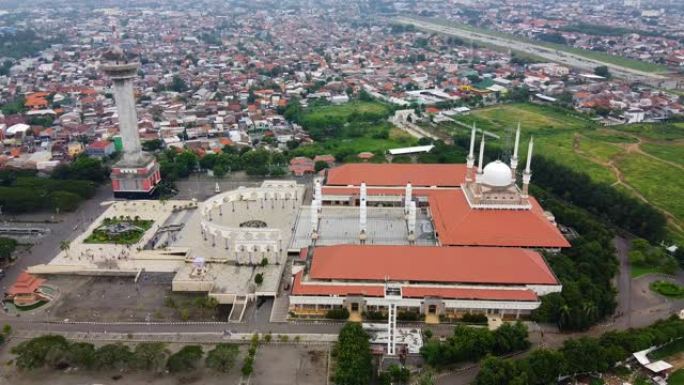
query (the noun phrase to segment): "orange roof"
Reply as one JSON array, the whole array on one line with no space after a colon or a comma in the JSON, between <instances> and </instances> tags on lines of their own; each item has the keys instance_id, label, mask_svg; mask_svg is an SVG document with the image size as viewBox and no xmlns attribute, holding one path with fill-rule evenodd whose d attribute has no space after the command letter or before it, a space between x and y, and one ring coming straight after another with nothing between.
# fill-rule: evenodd
<instances>
[{"instance_id":1,"label":"orange roof","mask_svg":"<svg viewBox=\"0 0 684 385\"><path fill-rule=\"evenodd\" d=\"M38 278L30 274L23 270L13 285L5 292L9 295L13 295L30 294L35 292L46 280Z\"/></svg>"},{"instance_id":2,"label":"orange roof","mask_svg":"<svg viewBox=\"0 0 684 385\"><path fill-rule=\"evenodd\" d=\"M537 201L532 197L528 198L533 208L529 210L494 210L472 209L467 202L463 192L459 190L442 190L430 192L428 199L436 230L441 244L447 245L530 247L557 248L570 247L569 243L554 224L545 217L543 210Z\"/></svg>"},{"instance_id":3,"label":"orange roof","mask_svg":"<svg viewBox=\"0 0 684 385\"><path fill-rule=\"evenodd\" d=\"M557 285L558 281L540 254L530 249L490 247L447 247L425 246L383 245L338 245L315 247L310 273L311 279L383 281L387 279L398 281L454 283L502 284L530 284Z\"/></svg>"},{"instance_id":4,"label":"orange roof","mask_svg":"<svg viewBox=\"0 0 684 385\"><path fill-rule=\"evenodd\" d=\"M442 298L472 300L499 300L522 301L538 301L538 297L532 290L526 289L485 289L463 288L402 286L402 296L410 298L441 297ZM316 282L302 282L303 271L295 275L292 291L292 295L308 295L315 296L326 295L330 296L363 295L369 297L380 297L384 296L384 287L381 285L334 285Z\"/></svg>"},{"instance_id":5,"label":"orange roof","mask_svg":"<svg viewBox=\"0 0 684 385\"><path fill-rule=\"evenodd\" d=\"M469 206L462 191L458 188L448 189L426 189L417 188L412 190L415 196L428 196L428 202L437 234L441 244L447 246L481 246L557 248L570 247L569 243L553 223L547 220L539 203L530 196L531 210L495 210L473 209ZM359 187L338 187L323 186L323 193L333 195L359 195ZM404 187L392 188L375 188L369 187L366 192L370 195L404 195Z\"/></svg>"},{"instance_id":6,"label":"orange roof","mask_svg":"<svg viewBox=\"0 0 684 385\"><path fill-rule=\"evenodd\" d=\"M453 187L458 186L465 181L466 166L462 164L382 164L360 163L358 164L346 164L329 170L326 184L342 186L351 185L360 185L363 181L369 186L404 186L409 182L414 186L432 186Z\"/></svg>"}]
</instances>

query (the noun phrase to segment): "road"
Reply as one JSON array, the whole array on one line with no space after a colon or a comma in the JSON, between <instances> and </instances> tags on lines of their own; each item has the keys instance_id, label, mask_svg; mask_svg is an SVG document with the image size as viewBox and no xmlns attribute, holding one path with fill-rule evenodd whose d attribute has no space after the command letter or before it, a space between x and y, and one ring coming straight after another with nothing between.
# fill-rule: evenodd
<instances>
[{"instance_id":1,"label":"road","mask_svg":"<svg viewBox=\"0 0 684 385\"><path fill-rule=\"evenodd\" d=\"M59 251L60 241L74 239L80 232L84 228L103 212L107 207L102 203L114 199L109 184L98 187L94 197L82 203L75 212L55 214L45 212L32 214L25 214L18 216L2 215L0 219L9 223L15 220L38 222L52 221L55 223L32 223L32 227L44 227L49 229L48 233L32 242L30 249L18 252L16 262L6 269L6 276L0 280L3 291L16 280L19 274L29 266L49 262Z\"/></svg>"},{"instance_id":2,"label":"road","mask_svg":"<svg viewBox=\"0 0 684 385\"><path fill-rule=\"evenodd\" d=\"M409 24L424 30L455 36L466 39L474 40L504 48L529 53L549 60L585 70L592 71L597 66L607 66L613 75L630 80L654 80L659 81L668 79L661 75L634 69L585 57L572 53L529 43L511 38L499 36L494 36L461 29L455 26L449 27L436 23L428 22L408 17L397 17L395 21L405 24Z\"/></svg>"}]
</instances>

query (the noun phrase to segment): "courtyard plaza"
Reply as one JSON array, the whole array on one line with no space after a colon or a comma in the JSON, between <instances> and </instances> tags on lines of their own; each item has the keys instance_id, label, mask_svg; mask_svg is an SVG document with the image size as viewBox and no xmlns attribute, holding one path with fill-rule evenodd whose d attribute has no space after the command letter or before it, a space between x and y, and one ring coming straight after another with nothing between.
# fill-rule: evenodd
<instances>
[{"instance_id":1,"label":"courtyard plaza","mask_svg":"<svg viewBox=\"0 0 684 385\"><path fill-rule=\"evenodd\" d=\"M34 266L29 269L29 273L40 274L124 275L135 276L142 272L161 273L174 273L173 290L183 292L205 292L224 304L233 304L239 297L243 301L252 300L261 295L276 296L287 257L285 246L290 243L297 214L304 195L305 186L289 181L264 181L260 187L240 188L216 195L201 203L194 200L180 201L152 201L148 200L115 202L82 233L59 252L49 263ZM151 227L130 244L90 243L87 238L109 218L125 221L134 219L152 221ZM261 276L260 282L255 278Z\"/></svg>"}]
</instances>

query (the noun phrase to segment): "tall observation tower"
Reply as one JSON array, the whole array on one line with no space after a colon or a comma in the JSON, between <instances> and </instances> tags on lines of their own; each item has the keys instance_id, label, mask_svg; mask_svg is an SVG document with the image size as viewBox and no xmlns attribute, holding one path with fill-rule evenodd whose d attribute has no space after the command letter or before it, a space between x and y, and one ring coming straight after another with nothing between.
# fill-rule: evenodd
<instances>
[{"instance_id":1,"label":"tall observation tower","mask_svg":"<svg viewBox=\"0 0 684 385\"><path fill-rule=\"evenodd\" d=\"M133 82L137 74L139 64L137 60L129 58L119 46L113 46L102 55L101 70L108 75L113 82L113 92L119 119L119 127L123 143L123 157L113 166L111 176L114 197L121 198L138 199L151 197L160 179L159 167L154 157L148 153L142 151L139 135L138 124L133 91Z\"/></svg>"}]
</instances>

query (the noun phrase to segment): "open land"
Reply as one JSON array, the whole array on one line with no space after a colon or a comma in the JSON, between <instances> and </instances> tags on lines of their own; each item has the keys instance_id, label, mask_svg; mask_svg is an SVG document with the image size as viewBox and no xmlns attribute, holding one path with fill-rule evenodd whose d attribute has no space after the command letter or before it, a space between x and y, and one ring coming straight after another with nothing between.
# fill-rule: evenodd
<instances>
[{"instance_id":1,"label":"open land","mask_svg":"<svg viewBox=\"0 0 684 385\"><path fill-rule=\"evenodd\" d=\"M300 146L294 151L295 155L312 157L321 154L331 154L346 161L355 161L358 154L362 152L385 153L388 149L416 145L416 139L404 131L393 127L385 121L391 111L390 107L380 102L356 101L339 105L312 106L304 110L298 121L311 132L315 132L318 128L326 126L333 122L340 126L331 131L324 134L325 138L321 138L314 143Z\"/></svg>"},{"instance_id":2,"label":"open land","mask_svg":"<svg viewBox=\"0 0 684 385\"><path fill-rule=\"evenodd\" d=\"M438 124L436 128L452 135L466 135L469 126L475 123L477 127L500 136L499 142L520 122L524 142L530 135L535 137L535 151L561 163L576 171L587 174L595 181L609 184L651 204L662 211L669 218L669 228L674 239L684 240L684 201L680 198L684 192L684 180L680 177L684 171L684 123L671 123L624 125L603 127L586 116L552 107L529 104L508 104L488 107L472 111L469 115L458 117L456 122Z\"/></svg>"}]
</instances>

